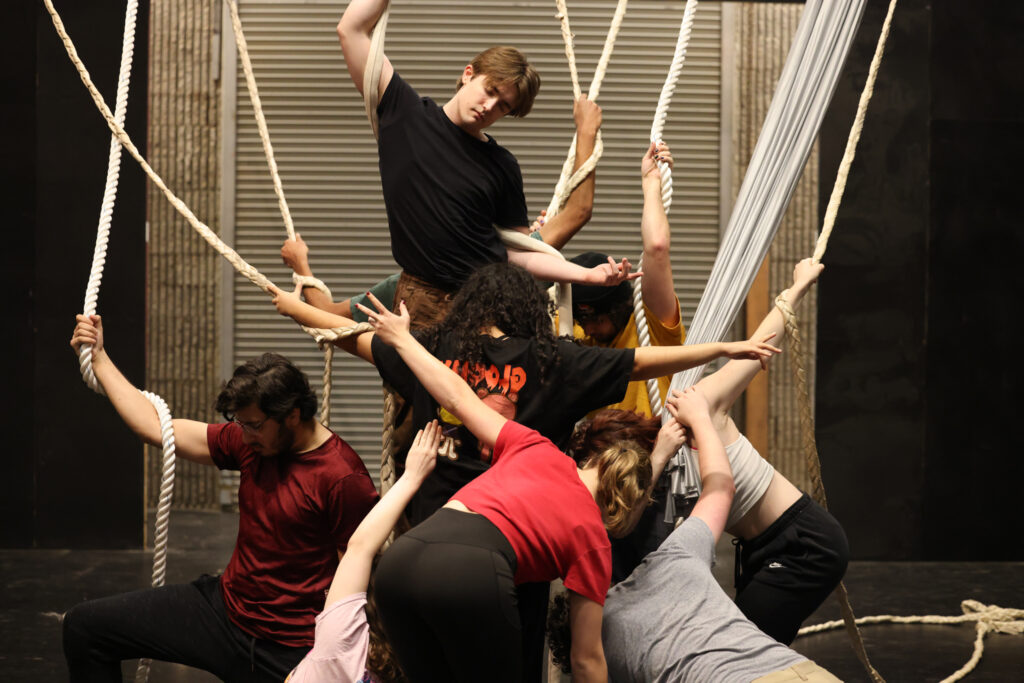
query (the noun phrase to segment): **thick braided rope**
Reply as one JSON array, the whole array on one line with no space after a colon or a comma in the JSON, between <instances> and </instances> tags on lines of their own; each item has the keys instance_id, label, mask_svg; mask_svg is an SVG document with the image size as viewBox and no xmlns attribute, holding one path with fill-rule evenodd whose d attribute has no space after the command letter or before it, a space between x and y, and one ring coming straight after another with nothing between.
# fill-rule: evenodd
<instances>
[{"instance_id":1,"label":"thick braided rope","mask_svg":"<svg viewBox=\"0 0 1024 683\"><path fill-rule=\"evenodd\" d=\"M812 410L807 382L802 345L795 314L784 294L780 294L775 300L775 304L783 314L791 351L792 365L800 411L800 421L806 468L811 481L811 495L823 508L827 508L827 501L821 476L821 468L815 440ZM844 584L841 581L835 592L851 643L856 655L873 681L883 683L884 680L871 664Z\"/></svg>"},{"instance_id":2,"label":"thick braided rope","mask_svg":"<svg viewBox=\"0 0 1024 683\"><path fill-rule=\"evenodd\" d=\"M295 230L290 211L285 196L268 129L251 63L250 57L235 0L224 0L230 11L232 25L239 57L242 64L248 91L253 110L279 206L288 236L291 240L295 240Z\"/></svg>"},{"instance_id":3,"label":"thick braided rope","mask_svg":"<svg viewBox=\"0 0 1024 683\"><path fill-rule=\"evenodd\" d=\"M284 192L257 86L246 41L235 0L224 0L230 11L238 55L242 64L251 103L279 207L289 239L295 240L296 234L291 214ZM322 376L322 395L319 421L326 427L330 428L330 403L332 387L332 366L334 351L332 344L323 347L324 355L324 368ZM330 298L330 291L322 281L310 277L306 283L316 287ZM293 279L301 276L293 275Z\"/></svg>"},{"instance_id":4,"label":"thick braided rope","mask_svg":"<svg viewBox=\"0 0 1024 683\"><path fill-rule=\"evenodd\" d=\"M652 124L650 139L654 142L661 141L669 107L686 55L698 2L697 0L687 0L684 10L673 58L662 89ZM640 346L650 346L650 337L642 297L642 284L640 280L635 280L633 294L634 314ZM672 199L672 177L670 165L664 162L658 162L662 191L662 201L666 214L670 211ZM650 378L646 383L650 407L653 416L663 416L663 409L659 384L657 378ZM642 271L642 256L638 263L638 270Z\"/></svg>"},{"instance_id":5,"label":"thick braided rope","mask_svg":"<svg viewBox=\"0 0 1024 683\"><path fill-rule=\"evenodd\" d=\"M821 232L812 257L814 262L818 263L824 254L835 222L863 127L868 105L871 99L887 41L897 0L890 0L887 12L859 101L858 107L841 163L837 172L837 176L826 211Z\"/></svg>"},{"instance_id":6,"label":"thick braided rope","mask_svg":"<svg viewBox=\"0 0 1024 683\"><path fill-rule=\"evenodd\" d=\"M897 0L890 0L887 12L859 101L855 117L826 212L825 221L812 258L815 263L819 262L827 247L829 237L832 231L858 144L888 37ZM815 440L812 408L807 383L801 341L794 311L784 296L780 295L776 300L776 305L784 315L787 334L792 348L792 365L799 401L801 432L808 474L811 480L812 496L824 507L828 506L821 476L820 463ZM855 653L874 682L883 680L870 663L845 587L841 582L836 591L844 621Z\"/></svg>"},{"instance_id":7,"label":"thick braided rope","mask_svg":"<svg viewBox=\"0 0 1024 683\"><path fill-rule=\"evenodd\" d=\"M165 584L170 507L173 496L175 460L175 451L172 419L164 399L150 392L142 392L157 412L161 427L163 454L160 494L157 511L152 578L152 586L157 587ZM95 314L109 239L109 232L119 181L121 146L116 138L112 136L108 158L108 167L90 275L87 285L83 313L86 317ZM138 4L136 0L127 2L115 106L114 122L123 127L125 121L133 57ZM92 368L92 345L80 349L79 361L83 379L90 388L101 394L106 393L96 378ZM148 680L151 659L141 659L137 665L136 680L142 682ZM48 1L48 9L54 17L56 12Z\"/></svg>"},{"instance_id":8,"label":"thick braided rope","mask_svg":"<svg viewBox=\"0 0 1024 683\"><path fill-rule=\"evenodd\" d=\"M577 139L574 135L551 201L547 209L547 215L549 219L558 213L564 206L571 194L596 167L604 148L601 134L598 130L593 152L574 173L573 168L575 161ZM598 97L616 39L623 20L628 0L620 0L617 4L601 55L598 62L588 95L589 99L594 100ZM579 99L581 93L573 43L573 36L569 24L567 8L564 0L556 0L557 12L556 16L559 20L575 99Z\"/></svg>"},{"instance_id":9,"label":"thick braided rope","mask_svg":"<svg viewBox=\"0 0 1024 683\"><path fill-rule=\"evenodd\" d=\"M324 369L322 377L322 395L319 421L326 427L330 428L330 401L332 389L332 365L334 353L334 345L324 345ZM312 276L303 276L293 272L292 280L300 290L304 287L314 287L326 295L329 299L333 298L329 287L319 279Z\"/></svg>"},{"instance_id":10,"label":"thick braided rope","mask_svg":"<svg viewBox=\"0 0 1024 683\"><path fill-rule=\"evenodd\" d=\"M96 313L98 297L105 263L111 222L118 189L122 146L112 137L109 150L105 188L102 201L90 274L87 284L83 309L83 315L90 316ZM126 117L131 71L134 53L135 31L138 4L137 0L129 0L126 10L120 66L116 94L114 118L122 127ZM104 390L95 377L92 367L92 345L83 345L79 352L79 364L83 379L93 391L104 395Z\"/></svg>"},{"instance_id":11,"label":"thick braided rope","mask_svg":"<svg viewBox=\"0 0 1024 683\"><path fill-rule=\"evenodd\" d=\"M161 479L155 525L154 551L152 585L157 587L165 585L170 512L173 496L175 466L176 462L175 443L172 418L166 403L160 396L147 390L141 393L150 401L157 413L160 424L163 455L161 471ZM136 672L136 682L143 683L148 680L151 659L140 659Z\"/></svg>"},{"instance_id":12,"label":"thick braided rope","mask_svg":"<svg viewBox=\"0 0 1024 683\"><path fill-rule=\"evenodd\" d=\"M955 625L975 622L976 634L972 656L962 667L948 677L943 679L942 683L951 683L962 679L976 667L983 654L985 636L989 633L999 633L1011 635L1024 635L1024 609L1006 608L993 605L987 605L975 600L965 600L960 603L963 614L954 616L931 615L913 616L880 615L856 618L857 625L868 625L886 623L905 624ZM797 636L803 636L837 629L845 624L841 619L801 628Z\"/></svg>"},{"instance_id":13,"label":"thick braided rope","mask_svg":"<svg viewBox=\"0 0 1024 683\"><path fill-rule=\"evenodd\" d=\"M56 29L72 62L76 67L83 82L108 126L120 143L139 164L150 179L172 205L200 235L242 275L265 292L269 293L272 282L225 243L206 225L196 217L186 204L170 190L141 154L121 125L115 121L112 114L94 84L63 24L52 4L52 0L43 0L49 11ZM354 327L328 329L300 326L320 343L371 330L371 326L362 324Z\"/></svg>"},{"instance_id":14,"label":"thick braided rope","mask_svg":"<svg viewBox=\"0 0 1024 683\"><path fill-rule=\"evenodd\" d=\"M394 434L397 409L394 394L385 387L383 395L384 399L382 439L382 457L380 469L380 480L381 484L380 495L384 495L394 484L396 480L396 471L394 461L394 457L397 451L397 445Z\"/></svg>"}]
</instances>

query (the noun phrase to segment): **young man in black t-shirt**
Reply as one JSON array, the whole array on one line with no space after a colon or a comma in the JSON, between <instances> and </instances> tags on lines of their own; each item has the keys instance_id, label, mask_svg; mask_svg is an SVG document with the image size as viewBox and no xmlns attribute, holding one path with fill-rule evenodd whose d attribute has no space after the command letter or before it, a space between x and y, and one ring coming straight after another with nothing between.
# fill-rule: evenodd
<instances>
[{"instance_id":1,"label":"young man in black t-shirt","mask_svg":"<svg viewBox=\"0 0 1024 683\"><path fill-rule=\"evenodd\" d=\"M583 268L544 253L506 251L494 226L527 232L528 220L519 167L516 158L483 131L504 115L526 116L540 87L539 76L520 51L510 47L497 47L484 51L462 70L454 96L442 106L422 97L397 74L386 57L378 84L363 84L372 30L385 7L385 0L352 0L337 27L350 76L360 93L367 86L379 92L379 163L394 258L403 269L396 297L412 305L424 298L429 308L445 307L448 297L478 266L511 259L538 277L550 280L597 284L616 284L627 276L628 264L605 263L593 268ZM562 212L543 227L542 235L559 248L588 218L594 184L588 179L590 199L583 211ZM600 121L600 110L584 101L576 106L588 109L587 125L594 137ZM438 311L413 311L414 322L429 323L439 318ZM286 262L292 262L282 249Z\"/></svg>"}]
</instances>

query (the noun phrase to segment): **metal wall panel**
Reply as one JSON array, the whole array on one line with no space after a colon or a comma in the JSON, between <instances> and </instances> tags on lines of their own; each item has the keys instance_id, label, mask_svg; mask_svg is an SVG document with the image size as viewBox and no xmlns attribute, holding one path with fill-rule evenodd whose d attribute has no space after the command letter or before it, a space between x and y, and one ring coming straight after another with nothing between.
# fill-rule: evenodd
<instances>
[{"instance_id":1,"label":"metal wall panel","mask_svg":"<svg viewBox=\"0 0 1024 683\"><path fill-rule=\"evenodd\" d=\"M374 143L360 97L349 80L334 28L343 8L333 1L242 0L241 14L278 162L297 230L310 245L313 270L341 300L398 270L391 257ZM482 3L455 0L445 3L405 0L392 6L385 51L399 72L422 94L443 103L450 97L461 69L476 52L496 44L514 44L524 51L542 74L543 85L533 112L525 119L503 119L489 131L518 157L523 171L528 205L534 214L547 206L573 133L571 87L553 2ZM598 101L603 107L605 152L598 169L598 187L593 219L565 250L568 256L592 248L635 259L640 255L639 223L642 199L638 171L661 86L670 63L684 3L634 1L628 9ZM674 271L685 321L692 315L717 251L720 222L720 3L702 4L664 135L677 159L672 210ZM225 145L235 144L234 164L224 175L234 187L225 186L225 233L233 229L235 249L278 284L288 285L290 273L278 256L285 235L242 77L237 65L225 64L238 83L224 97L236 99L235 131L225 129ZM296 360L320 387L321 354L303 332L276 314L262 292L234 276L231 329L222 330L235 364L265 350L276 350ZM360 453L375 476L379 460L381 399L379 379L373 367L338 353L331 426ZM569 13L584 92L601 51L615 4L609 0L570 3Z\"/></svg>"}]
</instances>

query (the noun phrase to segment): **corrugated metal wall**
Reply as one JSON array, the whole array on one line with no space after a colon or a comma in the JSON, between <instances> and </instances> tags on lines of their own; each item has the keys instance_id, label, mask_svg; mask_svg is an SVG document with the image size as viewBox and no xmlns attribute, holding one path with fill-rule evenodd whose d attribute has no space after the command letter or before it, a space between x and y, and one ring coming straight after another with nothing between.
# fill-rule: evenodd
<instances>
[{"instance_id":1,"label":"corrugated metal wall","mask_svg":"<svg viewBox=\"0 0 1024 683\"><path fill-rule=\"evenodd\" d=\"M214 231L219 229L219 157L221 93L218 80L220 5L203 0L152 0L150 17L149 128L149 161L166 182ZM214 419L212 405L220 382L218 372L218 314L221 297L219 257L201 240L151 183L148 190L149 232L147 278L147 387L165 398L174 416L207 421ZM217 508L219 478L216 470L179 459L176 465L175 507ZM162 454L158 448L147 448L147 507L156 506Z\"/></svg>"},{"instance_id":2,"label":"corrugated metal wall","mask_svg":"<svg viewBox=\"0 0 1024 683\"><path fill-rule=\"evenodd\" d=\"M374 144L359 95L349 81L334 29L343 8L338 2L245 0L239 5L281 173L297 228L311 246L312 267L340 299L362 290L397 269L391 258ZM406 0L393 6L385 49L398 71L424 95L446 102L463 65L477 52L495 44L513 44L523 49L542 74L543 86L535 108L527 119L500 121L490 132L517 156L523 169L528 205L534 213L547 205L572 135L571 94L562 41L552 2L489 3ZM603 106L605 153L598 170L598 189L593 220L566 250L569 255L593 248L636 259L640 252L639 225L641 199L638 170L657 100L674 48L683 2L633 2L629 6L598 102ZM692 314L717 250L719 230L720 59L720 3L703 4L664 135L676 153L675 197L671 215L676 282L687 321ZM235 246L240 253L275 281L286 285L290 274L277 255L285 236L241 74L233 90L225 80L225 96L237 101L235 141L233 205ZM223 332L235 363L267 349L279 350L299 362L319 386L321 356L310 340L291 323L278 317L262 293L235 277L233 330ZM380 447L380 391L377 373L360 360L338 357L331 426L351 443L375 473ZM571 2L569 10L584 91L597 62L614 8L613 0Z\"/></svg>"},{"instance_id":3,"label":"corrugated metal wall","mask_svg":"<svg viewBox=\"0 0 1024 683\"><path fill-rule=\"evenodd\" d=\"M734 28L736 102L742 104L733 110L733 187L738 189L753 149L803 9L799 4L731 3L727 10ZM769 254L769 291L772 298L791 284L794 263L812 254L818 227L818 152L815 144ZM809 485L805 471L800 436L797 397L790 367L792 354L785 353L774 361L768 377L769 409L768 450L764 455L795 484L806 489ZM813 397L816 333L816 289L812 289L797 312L805 351L808 381Z\"/></svg>"}]
</instances>

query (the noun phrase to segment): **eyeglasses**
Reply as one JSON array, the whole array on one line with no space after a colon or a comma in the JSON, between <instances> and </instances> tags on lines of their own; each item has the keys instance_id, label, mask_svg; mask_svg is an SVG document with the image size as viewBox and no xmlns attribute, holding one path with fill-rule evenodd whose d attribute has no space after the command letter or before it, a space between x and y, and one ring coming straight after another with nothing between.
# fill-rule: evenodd
<instances>
[{"instance_id":1,"label":"eyeglasses","mask_svg":"<svg viewBox=\"0 0 1024 683\"><path fill-rule=\"evenodd\" d=\"M256 423L244 422L239 420L233 416L228 416L229 421L236 424L245 432L251 434L255 434L259 432L262 427L270 418L268 417Z\"/></svg>"}]
</instances>

